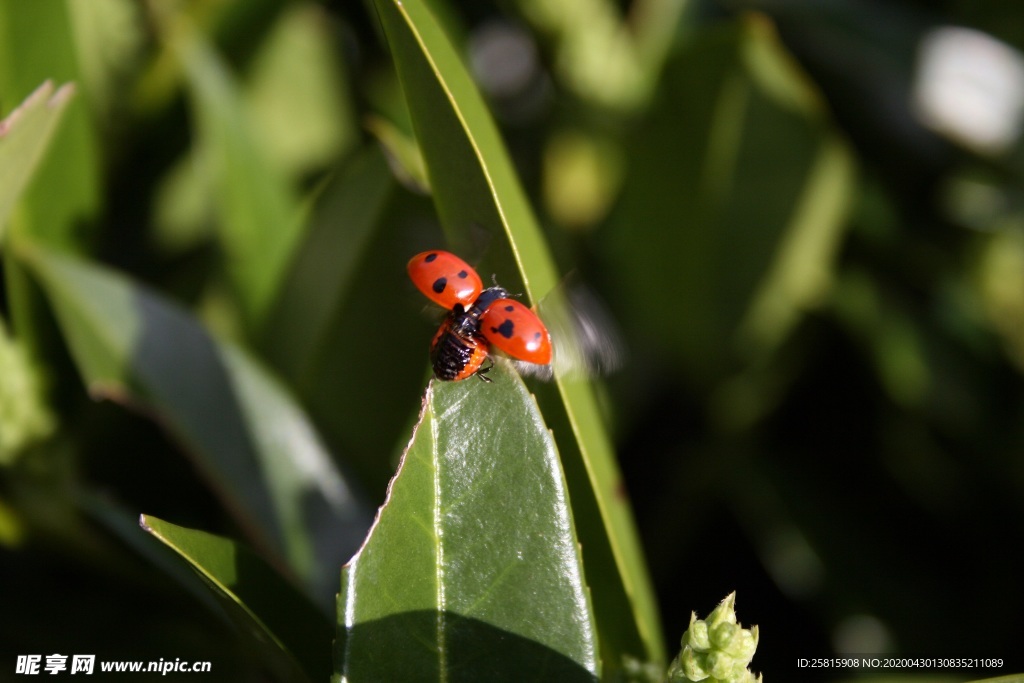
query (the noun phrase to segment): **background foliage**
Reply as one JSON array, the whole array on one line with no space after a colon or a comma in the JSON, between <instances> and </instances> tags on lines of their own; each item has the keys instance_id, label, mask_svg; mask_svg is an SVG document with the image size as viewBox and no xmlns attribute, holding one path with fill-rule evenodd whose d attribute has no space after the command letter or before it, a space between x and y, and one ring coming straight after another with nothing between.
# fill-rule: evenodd
<instances>
[{"instance_id":1,"label":"background foliage","mask_svg":"<svg viewBox=\"0 0 1024 683\"><path fill-rule=\"evenodd\" d=\"M598 381L599 404L611 429L672 654L693 610L703 613L736 589L741 622L760 624L762 639L753 667L775 680L798 680L795 659L849 652L1012 658L1019 649L1024 591L1012 550L1024 543L1024 217L1021 204L1024 11L1003 2L816 0L596 0L427 3L472 70L541 225L535 247L482 225L453 233L448 223L479 208L429 200L467 181L459 164L428 179L375 3L291 1L0 1L0 113L5 116L48 79L76 90L44 89L0 141L0 587L0 652L95 652L122 659L208 659L237 680L294 676L295 660L258 657L201 585L156 539L188 557L198 529L241 540L307 590L280 604L285 624L317 610L331 616L339 569L362 541L420 409L432 319L404 274L404 261L422 249L446 245L523 291L569 274L605 300L629 356L622 370ZM997 60L970 70L943 109L927 107L925 53L947 26L968 26L966 54ZM423 135L419 146L460 160L448 137ZM245 583L214 571L204 578L245 596ZM557 389L530 384L546 409ZM332 637L312 629L291 650ZM210 540L209 553L249 553ZM423 82L405 75L406 95Z\"/></svg>"}]
</instances>

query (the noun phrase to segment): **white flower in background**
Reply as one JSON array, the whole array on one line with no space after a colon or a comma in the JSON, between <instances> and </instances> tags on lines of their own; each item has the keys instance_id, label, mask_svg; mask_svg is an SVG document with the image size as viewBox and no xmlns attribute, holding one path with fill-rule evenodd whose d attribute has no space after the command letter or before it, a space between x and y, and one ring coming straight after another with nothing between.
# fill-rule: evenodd
<instances>
[{"instance_id":1,"label":"white flower in background","mask_svg":"<svg viewBox=\"0 0 1024 683\"><path fill-rule=\"evenodd\" d=\"M926 33L919 48L919 65L913 94L915 110L925 126L979 153L992 155L1002 153L1014 143L1020 135L1024 104L1024 57L1012 47L980 31L961 27L943 26Z\"/></svg>"}]
</instances>

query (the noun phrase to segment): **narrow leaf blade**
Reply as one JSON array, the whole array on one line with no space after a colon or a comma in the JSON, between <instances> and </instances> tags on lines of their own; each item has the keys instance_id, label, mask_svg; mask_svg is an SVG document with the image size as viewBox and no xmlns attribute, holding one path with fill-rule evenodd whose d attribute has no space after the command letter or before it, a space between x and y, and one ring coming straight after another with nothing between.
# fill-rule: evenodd
<instances>
[{"instance_id":1,"label":"narrow leaf blade","mask_svg":"<svg viewBox=\"0 0 1024 683\"><path fill-rule=\"evenodd\" d=\"M51 246L72 250L80 249L89 233L89 226L100 203L100 160L96 132L88 111L86 98L74 98L64 106L61 125L53 134L53 147L56 152L42 160L35 172L36 180L23 196L23 213L19 214L18 229ZM44 81L85 85L77 48L78 37L69 4L62 2L0 3L0 101L19 101ZM34 305L15 283L12 304L20 333L24 332L24 319Z\"/></svg>"},{"instance_id":2,"label":"narrow leaf blade","mask_svg":"<svg viewBox=\"0 0 1024 683\"><path fill-rule=\"evenodd\" d=\"M494 241L480 263L481 272L495 273L500 282L515 289L520 281L527 298L559 308L555 265L494 123L469 74L433 16L420 0L375 0L392 51L429 175L434 201L452 246L473 257L481 241L502 233L504 241ZM602 658L611 669L624 669L627 659L664 666L665 654L655 600L628 502L622 494L621 480L611 445L601 423L593 390L587 383L557 379L558 396L551 400L553 423L567 428L555 431L560 444L589 571L600 572L608 590L595 591L594 600L602 642ZM624 618L623 607L631 612L632 619Z\"/></svg>"},{"instance_id":3,"label":"narrow leaf blade","mask_svg":"<svg viewBox=\"0 0 1024 683\"><path fill-rule=\"evenodd\" d=\"M258 652L278 674L289 680L322 680L328 675L330 666L329 658L332 636L329 622L304 596L259 558L243 546L231 540L207 533L178 526L152 516L142 515L139 521L141 527L179 555L196 571L220 602L242 633L253 641L253 651ZM269 642L277 647L266 647Z\"/></svg>"},{"instance_id":4,"label":"narrow leaf blade","mask_svg":"<svg viewBox=\"0 0 1024 683\"><path fill-rule=\"evenodd\" d=\"M15 202L25 190L51 141L67 105L75 91L69 83L56 89L49 80L38 87L22 104L0 123L0 245L2 243L6 225Z\"/></svg>"}]
</instances>

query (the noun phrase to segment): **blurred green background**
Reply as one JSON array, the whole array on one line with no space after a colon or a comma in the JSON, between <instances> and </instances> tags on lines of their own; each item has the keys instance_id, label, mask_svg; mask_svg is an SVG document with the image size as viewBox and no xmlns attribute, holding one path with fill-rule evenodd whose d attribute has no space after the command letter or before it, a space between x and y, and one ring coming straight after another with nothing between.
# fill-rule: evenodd
<instances>
[{"instance_id":1,"label":"blurred green background","mask_svg":"<svg viewBox=\"0 0 1024 683\"><path fill-rule=\"evenodd\" d=\"M846 652L1004 658L1008 668L905 679L965 680L1024 670L1020 549L1024 543L1024 144L1024 6L996 0L658 0L429 1L466 59L493 111L563 273L604 300L627 354L621 370L598 380L674 655L692 609L704 614L735 589L741 622L760 624L762 641L752 667L771 680L846 680L849 673L798 671L795 660ZM410 255L445 243L424 183L402 95L371 3L268 0L3 0L0 4L0 113L5 116L47 78L78 88L44 162L9 225L55 250L87 257L129 275L194 313L220 339L232 340L262 362L298 400L351 486L357 511L337 539L339 566L364 536L419 409L433 318L403 272ZM240 539L251 532L173 428L112 390L90 398L39 287L5 248L0 312L0 653L94 652L124 659L212 659L235 680L259 680L260 670L200 590L168 565L134 522L139 512ZM492 234L450 246L474 264L486 259ZM330 610L330 580L317 597Z\"/></svg>"}]
</instances>

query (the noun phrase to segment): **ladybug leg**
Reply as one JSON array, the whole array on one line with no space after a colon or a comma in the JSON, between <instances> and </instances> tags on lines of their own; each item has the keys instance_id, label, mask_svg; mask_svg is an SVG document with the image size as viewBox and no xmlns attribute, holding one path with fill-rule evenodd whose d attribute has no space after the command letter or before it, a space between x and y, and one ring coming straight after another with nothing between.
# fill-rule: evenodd
<instances>
[{"instance_id":1,"label":"ladybug leg","mask_svg":"<svg viewBox=\"0 0 1024 683\"><path fill-rule=\"evenodd\" d=\"M477 371L476 375L483 381L489 383L494 382L491 378L486 376L486 374L494 365L493 359L489 357L487 359L487 365L483 366Z\"/></svg>"}]
</instances>

